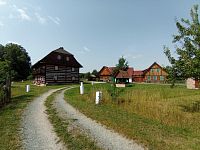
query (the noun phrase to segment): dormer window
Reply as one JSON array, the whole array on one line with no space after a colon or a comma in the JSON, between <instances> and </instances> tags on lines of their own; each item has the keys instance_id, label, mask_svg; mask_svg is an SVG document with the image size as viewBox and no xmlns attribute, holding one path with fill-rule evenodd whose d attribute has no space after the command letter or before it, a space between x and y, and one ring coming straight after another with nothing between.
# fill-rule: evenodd
<instances>
[{"instance_id":1,"label":"dormer window","mask_svg":"<svg viewBox=\"0 0 200 150\"><path fill-rule=\"evenodd\" d=\"M58 55L57 58L59 60L61 60L61 55Z\"/></svg>"},{"instance_id":2,"label":"dormer window","mask_svg":"<svg viewBox=\"0 0 200 150\"><path fill-rule=\"evenodd\" d=\"M67 61L69 61L69 57L67 55L66 60Z\"/></svg>"}]
</instances>

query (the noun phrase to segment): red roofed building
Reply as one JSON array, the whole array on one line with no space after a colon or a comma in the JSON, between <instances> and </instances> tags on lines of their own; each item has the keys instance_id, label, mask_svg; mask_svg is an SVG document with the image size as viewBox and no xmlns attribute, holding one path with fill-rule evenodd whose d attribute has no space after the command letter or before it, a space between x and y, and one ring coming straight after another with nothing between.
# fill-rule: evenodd
<instances>
[{"instance_id":1,"label":"red roofed building","mask_svg":"<svg viewBox=\"0 0 200 150\"><path fill-rule=\"evenodd\" d=\"M103 68L99 71L99 75L100 81L109 82L112 80L112 77L116 77L114 78L119 77L117 78L122 80L123 77L125 81L125 79L128 79L128 82L132 82L133 81L132 77L133 79L133 68L129 68L125 71L123 71L121 70L114 75L113 76L113 72L115 68L116 67L111 67L103 66Z\"/></svg>"},{"instance_id":2,"label":"red roofed building","mask_svg":"<svg viewBox=\"0 0 200 150\"><path fill-rule=\"evenodd\" d=\"M158 63L154 62L150 67L144 70L136 71L134 71L133 76L134 82L144 82L155 83L157 82L162 83L166 82L166 78L168 74Z\"/></svg>"},{"instance_id":3,"label":"red roofed building","mask_svg":"<svg viewBox=\"0 0 200 150\"><path fill-rule=\"evenodd\" d=\"M131 83L133 80L133 68L129 68L125 71L123 70L119 70L115 75L115 79L116 83Z\"/></svg>"},{"instance_id":4,"label":"red roofed building","mask_svg":"<svg viewBox=\"0 0 200 150\"><path fill-rule=\"evenodd\" d=\"M136 71L134 71L133 76L133 81L136 82L144 82L144 71L140 70Z\"/></svg>"},{"instance_id":5,"label":"red roofed building","mask_svg":"<svg viewBox=\"0 0 200 150\"><path fill-rule=\"evenodd\" d=\"M109 82L111 81L112 74L115 67L111 67L103 66L103 68L99 71L99 75L100 81Z\"/></svg>"},{"instance_id":6,"label":"red roofed building","mask_svg":"<svg viewBox=\"0 0 200 150\"><path fill-rule=\"evenodd\" d=\"M99 72L99 76L100 80L105 82L109 82L112 80L112 76L114 77L116 82L130 82L128 83L135 82L146 82L155 83L157 82L162 83L166 82L166 79L168 74L158 63L154 62L150 67L144 70L139 70L133 71L135 70L131 67L127 69L129 70L124 71L122 70L118 71L114 76L113 73L113 69L114 71L115 67L110 67L104 66Z\"/></svg>"}]
</instances>

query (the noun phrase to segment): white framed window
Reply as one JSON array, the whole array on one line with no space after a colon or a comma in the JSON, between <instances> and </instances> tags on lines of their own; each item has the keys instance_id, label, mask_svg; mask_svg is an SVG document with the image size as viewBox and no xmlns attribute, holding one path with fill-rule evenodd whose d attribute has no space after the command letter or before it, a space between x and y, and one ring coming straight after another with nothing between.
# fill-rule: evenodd
<instances>
[{"instance_id":1,"label":"white framed window","mask_svg":"<svg viewBox=\"0 0 200 150\"><path fill-rule=\"evenodd\" d=\"M164 76L160 76L160 81L164 81Z\"/></svg>"},{"instance_id":2,"label":"white framed window","mask_svg":"<svg viewBox=\"0 0 200 150\"><path fill-rule=\"evenodd\" d=\"M76 68L72 67L72 71L75 71L75 69Z\"/></svg>"},{"instance_id":3,"label":"white framed window","mask_svg":"<svg viewBox=\"0 0 200 150\"><path fill-rule=\"evenodd\" d=\"M69 61L69 56L66 56L66 61Z\"/></svg>"},{"instance_id":4,"label":"white framed window","mask_svg":"<svg viewBox=\"0 0 200 150\"><path fill-rule=\"evenodd\" d=\"M57 58L59 60L61 60L61 55L58 55Z\"/></svg>"},{"instance_id":5,"label":"white framed window","mask_svg":"<svg viewBox=\"0 0 200 150\"><path fill-rule=\"evenodd\" d=\"M147 80L150 81L151 80L151 76L147 76Z\"/></svg>"},{"instance_id":6,"label":"white framed window","mask_svg":"<svg viewBox=\"0 0 200 150\"><path fill-rule=\"evenodd\" d=\"M153 79L156 80L157 80L157 76L153 76Z\"/></svg>"},{"instance_id":7,"label":"white framed window","mask_svg":"<svg viewBox=\"0 0 200 150\"><path fill-rule=\"evenodd\" d=\"M55 70L58 70L58 66L55 66Z\"/></svg>"},{"instance_id":8,"label":"white framed window","mask_svg":"<svg viewBox=\"0 0 200 150\"><path fill-rule=\"evenodd\" d=\"M54 75L54 80L58 80L58 76L56 75Z\"/></svg>"}]
</instances>

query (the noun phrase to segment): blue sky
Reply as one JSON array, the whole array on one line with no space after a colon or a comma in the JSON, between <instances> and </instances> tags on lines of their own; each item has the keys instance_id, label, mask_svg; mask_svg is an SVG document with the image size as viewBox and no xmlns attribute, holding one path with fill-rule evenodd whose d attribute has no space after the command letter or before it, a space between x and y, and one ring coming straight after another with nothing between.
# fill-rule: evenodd
<instances>
[{"instance_id":1,"label":"blue sky","mask_svg":"<svg viewBox=\"0 0 200 150\"><path fill-rule=\"evenodd\" d=\"M102 66L115 66L121 56L124 56L128 61L130 66L134 67L137 70L146 68L156 61L161 65L170 65L163 52L163 44L173 49L175 47L172 43L172 35L178 32L175 23L175 18L190 18L189 14L191 7L195 4L199 4L200 0L0 0L0 43L4 45L10 42L17 43L21 45L26 49L30 56L33 64L35 63L46 55L51 51L60 47L63 47L71 53L73 53L76 58L83 66L81 72L91 71L94 69L100 70Z\"/></svg>"}]
</instances>

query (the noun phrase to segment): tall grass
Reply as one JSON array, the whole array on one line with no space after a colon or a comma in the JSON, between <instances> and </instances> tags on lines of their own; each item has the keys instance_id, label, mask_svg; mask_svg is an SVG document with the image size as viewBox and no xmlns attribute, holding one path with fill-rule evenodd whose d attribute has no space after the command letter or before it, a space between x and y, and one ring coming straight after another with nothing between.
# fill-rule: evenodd
<instances>
[{"instance_id":1,"label":"tall grass","mask_svg":"<svg viewBox=\"0 0 200 150\"><path fill-rule=\"evenodd\" d=\"M200 101L200 90L188 90L184 88L186 87L179 86L173 89L168 86L160 85L136 85L133 87L127 87L126 89L120 88L115 88L115 92L117 96L113 98L111 91L113 87L110 85L101 86L103 85L97 85L95 86L89 87L90 92L86 96L85 94L85 99L90 100L91 102L95 100L95 93L98 89L103 92L103 104L107 104L105 103L117 105L122 108L129 112L132 112L148 118L151 118L161 122L167 125L174 125L182 127L186 127L199 122L196 121L200 119L195 117L199 115L189 113L183 110L183 106L191 105L193 103L199 100Z\"/></svg>"},{"instance_id":2,"label":"tall grass","mask_svg":"<svg viewBox=\"0 0 200 150\"><path fill-rule=\"evenodd\" d=\"M177 86L174 88L170 88L170 86L162 85L134 85L131 87L127 87L124 89L117 88L113 89L114 87L109 84L102 84L100 85L95 85L93 86L89 85L84 88L86 92L82 97L77 96L73 96L69 94L69 98L74 99L72 100L69 99L69 102L79 107L81 111L94 118L105 124L110 126L116 130L124 134L130 138L138 139L154 149L183 149L196 149L200 148L196 145L200 145L200 112L199 108L200 98L200 90L189 90L182 86ZM95 96L95 92L99 90L103 92L103 98L102 102L98 107L94 105ZM84 102L87 104L87 109L84 109ZM113 116L106 116L105 112L109 114ZM79 97L77 102L74 101ZM100 111L103 113L101 117L100 116L101 115ZM96 113L96 116L91 113ZM74 94L76 93L72 92Z\"/></svg>"}]
</instances>

